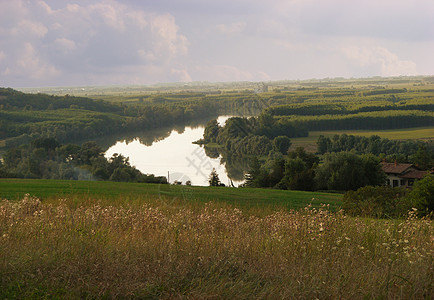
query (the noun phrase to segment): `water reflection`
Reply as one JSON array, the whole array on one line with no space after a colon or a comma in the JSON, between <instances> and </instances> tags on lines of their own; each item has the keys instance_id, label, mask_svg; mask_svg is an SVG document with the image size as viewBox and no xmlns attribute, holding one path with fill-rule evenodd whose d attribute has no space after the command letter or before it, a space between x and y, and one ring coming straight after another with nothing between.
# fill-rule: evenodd
<instances>
[{"instance_id":1,"label":"water reflection","mask_svg":"<svg viewBox=\"0 0 434 300\"><path fill-rule=\"evenodd\" d=\"M109 136L104 136L100 138L94 138L93 140L100 146L104 149L108 149L118 142L124 142L128 144L136 140L139 140L139 142L147 146L152 146L153 143L161 141L167 138L171 135L172 131L175 131L182 134L185 131L186 127L194 128L203 128L210 119L204 119L202 120L195 120L183 125L176 125L155 129L145 129L127 134L123 133L114 134ZM81 144L87 141L87 140L79 140L73 142L77 144Z\"/></svg>"},{"instance_id":2,"label":"water reflection","mask_svg":"<svg viewBox=\"0 0 434 300\"><path fill-rule=\"evenodd\" d=\"M232 164L226 169L218 152L215 148L202 147L191 142L198 140L203 137L204 128L204 124L199 124L196 126L180 126L176 128L145 132L139 134L128 138L124 137L117 142L107 150L105 156L110 157L115 153L121 154L130 158L130 163L142 172L159 176L169 176L169 182L180 181L185 182L190 180L193 185L208 185L208 178L213 168L215 168L222 183L226 185L231 185L231 178L235 187L243 181L243 162L238 162L238 164ZM222 125L230 116L219 116L218 121Z\"/></svg>"}]
</instances>

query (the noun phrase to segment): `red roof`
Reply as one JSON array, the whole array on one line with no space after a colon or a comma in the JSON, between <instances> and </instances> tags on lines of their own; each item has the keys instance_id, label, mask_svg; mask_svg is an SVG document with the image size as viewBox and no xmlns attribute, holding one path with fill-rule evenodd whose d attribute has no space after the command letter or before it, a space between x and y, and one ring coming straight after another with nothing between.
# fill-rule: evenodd
<instances>
[{"instance_id":1,"label":"red roof","mask_svg":"<svg viewBox=\"0 0 434 300\"><path fill-rule=\"evenodd\" d=\"M428 171L422 171L416 170L412 170L408 172L398 177L404 178L411 179L422 179L425 175L431 173Z\"/></svg>"},{"instance_id":2,"label":"red roof","mask_svg":"<svg viewBox=\"0 0 434 300\"><path fill-rule=\"evenodd\" d=\"M382 162L381 165L382 169L385 173L389 173L400 174L412 167L414 168L415 167L411 164L403 163L390 163Z\"/></svg>"}]
</instances>

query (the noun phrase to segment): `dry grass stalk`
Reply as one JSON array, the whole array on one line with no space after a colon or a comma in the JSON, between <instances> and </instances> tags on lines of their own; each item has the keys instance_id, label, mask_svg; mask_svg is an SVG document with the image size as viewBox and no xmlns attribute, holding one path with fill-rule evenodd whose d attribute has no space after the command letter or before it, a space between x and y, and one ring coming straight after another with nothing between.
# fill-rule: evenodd
<instances>
[{"instance_id":1,"label":"dry grass stalk","mask_svg":"<svg viewBox=\"0 0 434 300\"><path fill-rule=\"evenodd\" d=\"M34 198L28 196L18 203L3 201L0 207L0 297L61 297L74 298L93 297L208 298L365 298L433 298L433 268L434 234L431 220L418 219L412 214L405 220L379 220L348 218L342 212L332 213L325 208L317 210L309 207L302 211L279 211L263 217L246 214L238 209L214 207L213 203L197 209L179 208L163 208L147 204L114 206L93 204L70 206L66 200L55 204L45 204Z\"/></svg>"}]
</instances>

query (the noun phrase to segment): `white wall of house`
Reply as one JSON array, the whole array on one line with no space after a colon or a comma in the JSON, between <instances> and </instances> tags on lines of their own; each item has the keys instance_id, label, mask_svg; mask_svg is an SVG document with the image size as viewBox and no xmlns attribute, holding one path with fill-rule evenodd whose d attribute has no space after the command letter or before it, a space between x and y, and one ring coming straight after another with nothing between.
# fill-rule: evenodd
<instances>
[{"instance_id":1,"label":"white wall of house","mask_svg":"<svg viewBox=\"0 0 434 300\"><path fill-rule=\"evenodd\" d=\"M401 178L395 175L388 175L387 178L386 184L391 186L394 187L398 187L402 186L407 187L408 185L408 180L406 179Z\"/></svg>"}]
</instances>

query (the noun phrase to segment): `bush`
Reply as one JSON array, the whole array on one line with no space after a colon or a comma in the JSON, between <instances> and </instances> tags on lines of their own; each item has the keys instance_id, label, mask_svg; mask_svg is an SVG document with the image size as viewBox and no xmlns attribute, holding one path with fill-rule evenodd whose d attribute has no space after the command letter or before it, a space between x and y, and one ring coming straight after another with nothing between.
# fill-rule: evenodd
<instances>
[{"instance_id":1,"label":"bush","mask_svg":"<svg viewBox=\"0 0 434 300\"><path fill-rule=\"evenodd\" d=\"M434 178L429 175L422 179L418 181L414 184L413 188L406 198L406 199L412 206L418 210L418 215L423 216L428 215L432 213L434 209Z\"/></svg>"},{"instance_id":2,"label":"bush","mask_svg":"<svg viewBox=\"0 0 434 300\"><path fill-rule=\"evenodd\" d=\"M381 218L401 217L406 215L407 211L412 208L411 203L404 197L407 192L404 188L393 188L389 186L379 186L375 187L371 186L367 186L358 189L357 191L349 191L344 194L343 201L343 209L349 214L355 216L359 216Z\"/></svg>"}]
</instances>

